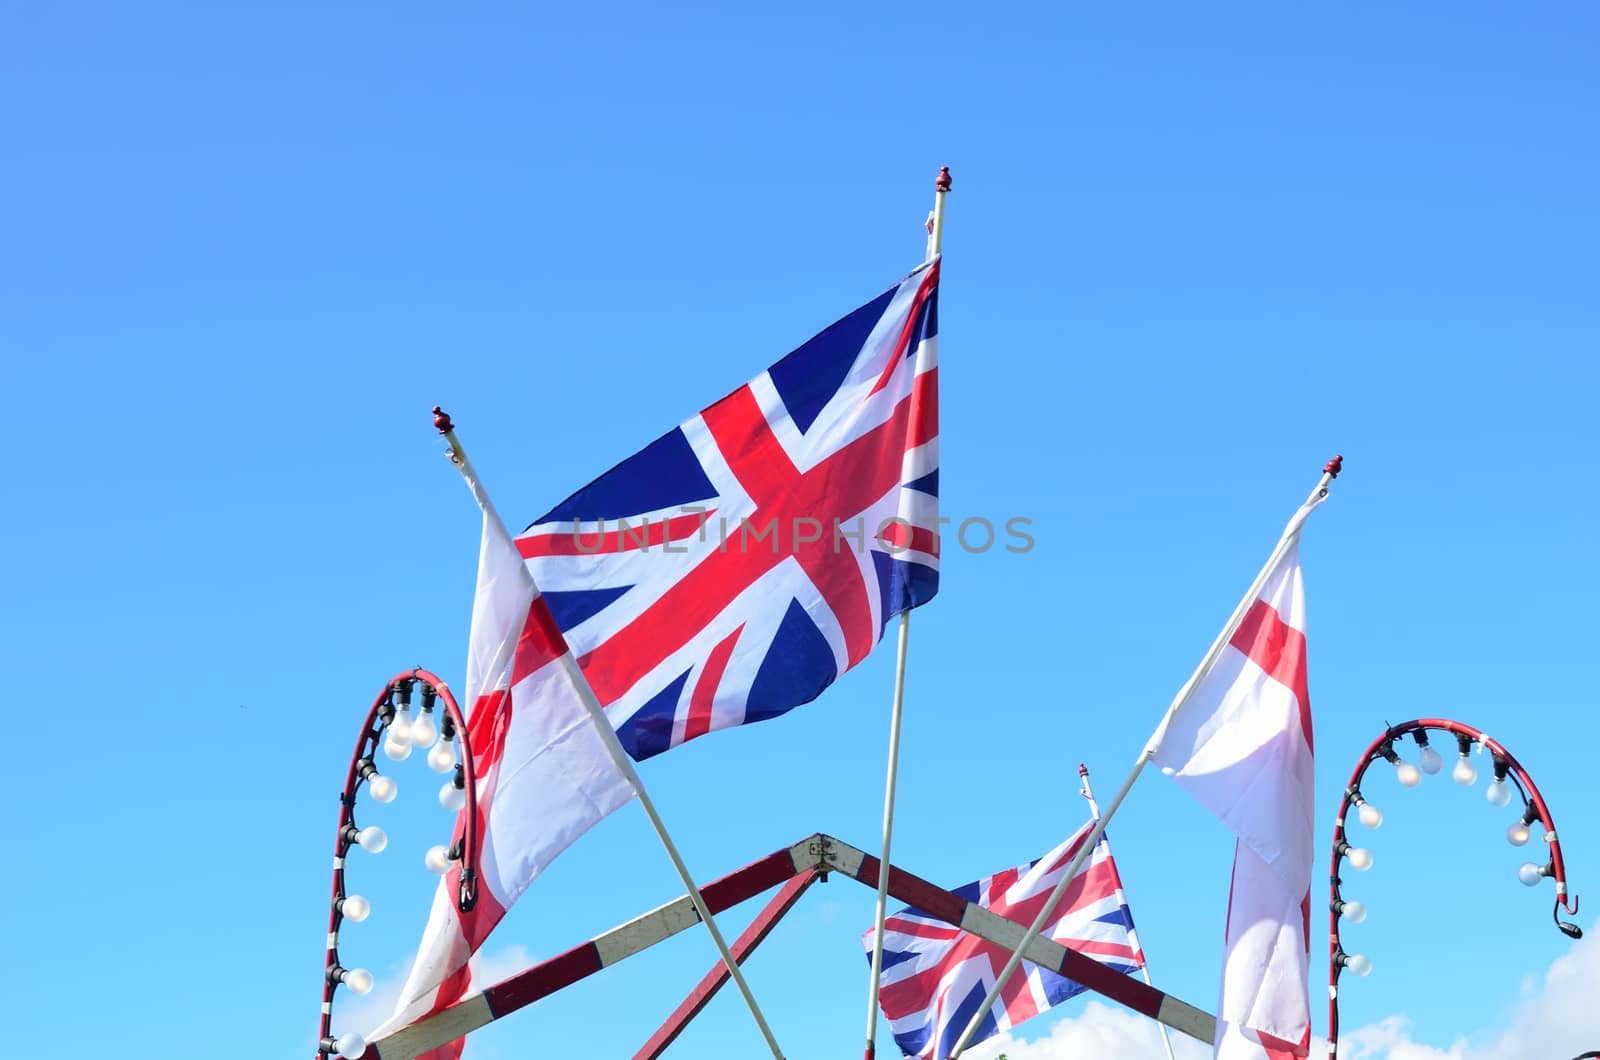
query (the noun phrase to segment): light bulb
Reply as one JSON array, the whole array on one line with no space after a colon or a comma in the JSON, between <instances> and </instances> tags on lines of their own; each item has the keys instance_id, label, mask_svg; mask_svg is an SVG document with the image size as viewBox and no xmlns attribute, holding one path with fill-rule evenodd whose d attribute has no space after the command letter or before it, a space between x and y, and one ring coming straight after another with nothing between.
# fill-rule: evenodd
<instances>
[{"instance_id":1,"label":"light bulb","mask_svg":"<svg viewBox=\"0 0 1600 1060\"><path fill-rule=\"evenodd\" d=\"M456 763L456 758L453 740L445 739L439 741L429 752L427 759L428 766L434 771L440 773L449 773Z\"/></svg>"},{"instance_id":2,"label":"light bulb","mask_svg":"<svg viewBox=\"0 0 1600 1060\"><path fill-rule=\"evenodd\" d=\"M357 844L368 853L375 854L381 853L387 846L387 836L383 829L374 825L370 825L358 831L356 839Z\"/></svg>"},{"instance_id":3,"label":"light bulb","mask_svg":"<svg viewBox=\"0 0 1600 1060\"><path fill-rule=\"evenodd\" d=\"M394 737L392 731L384 741L383 750L385 755L392 761L404 761L412 754L412 746L408 740L399 740Z\"/></svg>"},{"instance_id":4,"label":"light bulb","mask_svg":"<svg viewBox=\"0 0 1600 1060\"><path fill-rule=\"evenodd\" d=\"M412 723L410 731L410 740L415 746L425 748L431 746L439 736L439 730L431 715L424 713Z\"/></svg>"},{"instance_id":5,"label":"light bulb","mask_svg":"<svg viewBox=\"0 0 1600 1060\"><path fill-rule=\"evenodd\" d=\"M368 917L371 909L369 901L360 895L350 895L342 899L340 907L343 917L350 921L358 923L365 921Z\"/></svg>"},{"instance_id":6,"label":"light bulb","mask_svg":"<svg viewBox=\"0 0 1600 1060\"><path fill-rule=\"evenodd\" d=\"M1366 871L1372 866L1372 854L1364 848L1350 847L1347 851L1347 856L1352 867L1358 871Z\"/></svg>"},{"instance_id":7,"label":"light bulb","mask_svg":"<svg viewBox=\"0 0 1600 1060\"><path fill-rule=\"evenodd\" d=\"M367 1043L363 1036L354 1032L349 1032L338 1037L335 1043L339 1056L348 1060L357 1060L366 1053Z\"/></svg>"},{"instance_id":8,"label":"light bulb","mask_svg":"<svg viewBox=\"0 0 1600 1060\"><path fill-rule=\"evenodd\" d=\"M427 850L424 861L427 868L435 874L443 874L449 869L450 863L448 848L443 845L434 845Z\"/></svg>"},{"instance_id":9,"label":"light bulb","mask_svg":"<svg viewBox=\"0 0 1600 1060\"><path fill-rule=\"evenodd\" d=\"M1401 785L1408 788L1415 787L1420 783L1421 773L1418 767L1408 762L1401 761L1396 764L1396 776Z\"/></svg>"},{"instance_id":10,"label":"light bulb","mask_svg":"<svg viewBox=\"0 0 1600 1060\"><path fill-rule=\"evenodd\" d=\"M1486 798L1489 803L1499 808L1509 804L1511 797L1510 788L1503 777L1495 777L1486 788Z\"/></svg>"},{"instance_id":11,"label":"light bulb","mask_svg":"<svg viewBox=\"0 0 1600 1060\"><path fill-rule=\"evenodd\" d=\"M1523 846L1530 840L1530 828L1520 820L1511 824L1506 831L1506 837L1509 843L1514 846Z\"/></svg>"},{"instance_id":12,"label":"light bulb","mask_svg":"<svg viewBox=\"0 0 1600 1060\"><path fill-rule=\"evenodd\" d=\"M1357 814L1362 825L1372 829L1376 829L1381 826L1383 819L1382 813L1374 806L1368 802L1361 805Z\"/></svg>"},{"instance_id":13,"label":"light bulb","mask_svg":"<svg viewBox=\"0 0 1600 1060\"><path fill-rule=\"evenodd\" d=\"M1518 879L1525 885L1531 887L1537 886L1542 880L1544 875L1542 867L1534 863L1530 862L1522 865L1518 871Z\"/></svg>"},{"instance_id":14,"label":"light bulb","mask_svg":"<svg viewBox=\"0 0 1600 1060\"><path fill-rule=\"evenodd\" d=\"M1345 966L1349 971L1358 976L1367 976L1373 968L1370 961L1364 954L1346 955Z\"/></svg>"},{"instance_id":15,"label":"light bulb","mask_svg":"<svg viewBox=\"0 0 1600 1060\"><path fill-rule=\"evenodd\" d=\"M1364 922L1367 916L1367 910L1363 902L1357 901L1346 901L1343 906L1340 917L1353 924L1358 924Z\"/></svg>"},{"instance_id":16,"label":"light bulb","mask_svg":"<svg viewBox=\"0 0 1600 1060\"><path fill-rule=\"evenodd\" d=\"M442 785L439 792L439 802L445 809L453 812L462 809L466 803L465 789L456 787L453 779Z\"/></svg>"},{"instance_id":17,"label":"light bulb","mask_svg":"<svg viewBox=\"0 0 1600 1060\"><path fill-rule=\"evenodd\" d=\"M371 796L377 803L386 804L392 802L397 794L397 784L392 778L380 774L372 776L368 785Z\"/></svg>"},{"instance_id":18,"label":"light bulb","mask_svg":"<svg viewBox=\"0 0 1600 1060\"><path fill-rule=\"evenodd\" d=\"M341 982L353 992L358 995L366 995L373 987L373 978L370 972L361 968L343 970Z\"/></svg>"},{"instance_id":19,"label":"light bulb","mask_svg":"<svg viewBox=\"0 0 1600 1060\"><path fill-rule=\"evenodd\" d=\"M400 743L408 743L411 739L413 722L409 706L404 706L395 714L388 727L388 739Z\"/></svg>"},{"instance_id":20,"label":"light bulb","mask_svg":"<svg viewBox=\"0 0 1600 1060\"><path fill-rule=\"evenodd\" d=\"M1439 752L1431 746L1424 745L1420 748L1419 757L1419 764L1422 772L1431 775L1436 775L1441 771L1443 764L1443 759Z\"/></svg>"},{"instance_id":21,"label":"light bulb","mask_svg":"<svg viewBox=\"0 0 1600 1060\"><path fill-rule=\"evenodd\" d=\"M1452 771L1452 778L1460 785L1469 786L1475 783L1477 771L1464 752L1459 757Z\"/></svg>"}]
</instances>

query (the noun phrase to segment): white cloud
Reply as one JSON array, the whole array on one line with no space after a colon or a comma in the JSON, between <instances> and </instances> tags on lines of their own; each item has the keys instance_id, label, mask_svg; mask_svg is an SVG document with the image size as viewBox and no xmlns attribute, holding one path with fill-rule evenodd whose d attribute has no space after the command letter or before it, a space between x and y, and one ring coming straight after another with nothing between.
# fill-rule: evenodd
<instances>
[{"instance_id":1,"label":"white cloud","mask_svg":"<svg viewBox=\"0 0 1600 1060\"><path fill-rule=\"evenodd\" d=\"M1566 1060L1585 1051L1600 1049L1600 959L1600 920L1589 931L1587 935L1551 964L1544 976L1525 986L1523 998L1506 1008L1504 1018L1488 1029L1458 1038L1444 1047L1413 1041L1409 1020L1395 1015L1343 1036L1343 1060Z\"/></svg>"},{"instance_id":2,"label":"white cloud","mask_svg":"<svg viewBox=\"0 0 1600 1060\"><path fill-rule=\"evenodd\" d=\"M1445 1043L1416 1042L1410 1020L1399 1014L1342 1034L1341 1060L1568 1060L1585 1051L1600 1049L1600 925L1598 921L1588 935L1551 964L1543 976L1530 979L1520 999L1504 1009L1501 1019ZM964 1054L974 1060L994 1060L1003 1053L1010 1060L1076 1060L1088 1056L1101 1060L1149 1060L1165 1056L1156 1023L1129 1011L1091 1000L1079 1015L1057 1021L1046 1036L1030 1043L1004 1033ZM1177 1060L1207 1060L1212 1050L1176 1032L1172 1038ZM1312 1055L1323 1057L1319 1042Z\"/></svg>"},{"instance_id":3,"label":"white cloud","mask_svg":"<svg viewBox=\"0 0 1600 1060\"><path fill-rule=\"evenodd\" d=\"M1080 1015L1057 1022L1046 1037L1032 1042L1021 1041L1004 1033L963 1054L973 1060L993 1060L1003 1053L1010 1060L1080 1060L1089 1056L1099 1060L1149 1060L1165 1056L1158 1023L1131 1011L1090 1000ZM1173 1031L1172 1040L1177 1060L1208 1060L1211 1048Z\"/></svg>"}]
</instances>

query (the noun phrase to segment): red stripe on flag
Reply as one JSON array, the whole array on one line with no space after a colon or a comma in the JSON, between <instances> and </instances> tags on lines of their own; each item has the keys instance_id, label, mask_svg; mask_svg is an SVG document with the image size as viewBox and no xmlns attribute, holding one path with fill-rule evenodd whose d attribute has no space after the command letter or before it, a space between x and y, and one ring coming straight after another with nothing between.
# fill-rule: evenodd
<instances>
[{"instance_id":1,"label":"red stripe on flag","mask_svg":"<svg viewBox=\"0 0 1600 1060\"><path fill-rule=\"evenodd\" d=\"M691 696L689 711L685 721L684 741L692 739L710 732L715 694L739 636L744 628L743 623L713 648L702 669Z\"/></svg>"},{"instance_id":2,"label":"red stripe on flag","mask_svg":"<svg viewBox=\"0 0 1600 1060\"><path fill-rule=\"evenodd\" d=\"M619 554L632 550L646 551L650 548L682 540L699 533L715 510L654 520L645 517L639 522L629 521L625 531L620 525L618 530L591 533L537 532L516 539L517 550L525 558L560 556Z\"/></svg>"},{"instance_id":3,"label":"red stripe on flag","mask_svg":"<svg viewBox=\"0 0 1600 1060\"><path fill-rule=\"evenodd\" d=\"M568 648L563 635L543 597L537 597L531 604L514 656L511 681L513 687L525 678L566 653Z\"/></svg>"},{"instance_id":4,"label":"red stripe on flag","mask_svg":"<svg viewBox=\"0 0 1600 1060\"><path fill-rule=\"evenodd\" d=\"M922 307L937 286L942 262L938 262L931 267L921 283L894 349L881 375L874 385L868 396L875 394L884 388L907 352L912 331L916 324Z\"/></svg>"},{"instance_id":5,"label":"red stripe on flag","mask_svg":"<svg viewBox=\"0 0 1600 1060\"><path fill-rule=\"evenodd\" d=\"M902 521L895 521L886 525L879 536L880 540L892 549L910 550L938 556L937 536L931 530Z\"/></svg>"},{"instance_id":6,"label":"red stripe on flag","mask_svg":"<svg viewBox=\"0 0 1600 1060\"><path fill-rule=\"evenodd\" d=\"M1230 641L1231 645L1254 662L1273 679L1290 690L1296 697L1304 736L1308 749L1314 749L1307 680L1306 644L1304 634L1284 621L1275 609L1258 598L1241 622Z\"/></svg>"}]
</instances>

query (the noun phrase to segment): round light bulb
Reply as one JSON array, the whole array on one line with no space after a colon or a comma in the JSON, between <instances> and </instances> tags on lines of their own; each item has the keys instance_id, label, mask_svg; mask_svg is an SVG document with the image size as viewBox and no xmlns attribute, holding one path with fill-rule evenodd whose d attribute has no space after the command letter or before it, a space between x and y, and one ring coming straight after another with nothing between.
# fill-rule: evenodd
<instances>
[{"instance_id":1,"label":"round light bulb","mask_svg":"<svg viewBox=\"0 0 1600 1060\"><path fill-rule=\"evenodd\" d=\"M450 868L450 860L447 847L443 845L434 845L427 850L424 861L426 866L431 872L442 875Z\"/></svg>"},{"instance_id":2,"label":"round light bulb","mask_svg":"<svg viewBox=\"0 0 1600 1060\"><path fill-rule=\"evenodd\" d=\"M383 829L372 824L360 830L357 834L356 843L365 851L371 854L381 853L387 846L387 836Z\"/></svg>"},{"instance_id":3,"label":"round light bulb","mask_svg":"<svg viewBox=\"0 0 1600 1060\"><path fill-rule=\"evenodd\" d=\"M465 789L456 787L455 782L451 780L442 785L439 794L439 802L445 809L453 812L461 810L466 803Z\"/></svg>"},{"instance_id":4,"label":"round light bulb","mask_svg":"<svg viewBox=\"0 0 1600 1060\"><path fill-rule=\"evenodd\" d=\"M404 741L394 739L392 732L389 737L385 739L383 746L384 754L392 761L404 761L412 754L412 746L408 740Z\"/></svg>"},{"instance_id":5,"label":"round light bulb","mask_svg":"<svg viewBox=\"0 0 1600 1060\"><path fill-rule=\"evenodd\" d=\"M397 742L408 743L411 739L413 722L409 707L402 707L391 720L388 727L388 739Z\"/></svg>"},{"instance_id":6,"label":"round light bulb","mask_svg":"<svg viewBox=\"0 0 1600 1060\"><path fill-rule=\"evenodd\" d=\"M427 764L434 771L438 773L447 773L451 771L456 763L456 757L453 740L446 739L438 741L429 752L427 758Z\"/></svg>"},{"instance_id":7,"label":"round light bulb","mask_svg":"<svg viewBox=\"0 0 1600 1060\"><path fill-rule=\"evenodd\" d=\"M1364 922L1367 916L1367 910L1363 902L1357 901L1349 901L1344 903L1341 913L1341 918L1353 924L1358 924Z\"/></svg>"},{"instance_id":8,"label":"round light bulb","mask_svg":"<svg viewBox=\"0 0 1600 1060\"><path fill-rule=\"evenodd\" d=\"M344 970L341 980L345 986L358 995L365 995L371 991L373 984L373 978L370 972L362 968Z\"/></svg>"},{"instance_id":9,"label":"round light bulb","mask_svg":"<svg viewBox=\"0 0 1600 1060\"><path fill-rule=\"evenodd\" d=\"M350 1032L338 1037L335 1043L339 1056L348 1060L357 1060L366 1053L367 1043L363 1036L354 1032Z\"/></svg>"},{"instance_id":10,"label":"round light bulb","mask_svg":"<svg viewBox=\"0 0 1600 1060\"><path fill-rule=\"evenodd\" d=\"M1522 865L1518 871L1518 879L1525 885L1531 887L1537 886L1543 879L1543 872L1542 867L1534 863L1530 862Z\"/></svg>"},{"instance_id":11,"label":"round light bulb","mask_svg":"<svg viewBox=\"0 0 1600 1060\"><path fill-rule=\"evenodd\" d=\"M1372 854L1366 848L1352 847L1347 850L1347 857L1352 867L1358 871L1366 871L1372 866Z\"/></svg>"},{"instance_id":12,"label":"round light bulb","mask_svg":"<svg viewBox=\"0 0 1600 1060\"><path fill-rule=\"evenodd\" d=\"M368 785L371 796L377 803L386 804L392 802L397 794L397 784L392 778L380 774L372 777Z\"/></svg>"},{"instance_id":13,"label":"round light bulb","mask_svg":"<svg viewBox=\"0 0 1600 1060\"><path fill-rule=\"evenodd\" d=\"M431 715L424 713L411 724L410 737L411 741L415 746L425 748L431 746L437 739L439 735L439 730Z\"/></svg>"},{"instance_id":14,"label":"round light bulb","mask_svg":"<svg viewBox=\"0 0 1600 1060\"><path fill-rule=\"evenodd\" d=\"M1425 745L1420 748L1419 757L1419 764L1422 772L1431 775L1436 775L1441 771L1443 764L1443 759L1439 752L1431 746Z\"/></svg>"},{"instance_id":15,"label":"round light bulb","mask_svg":"<svg viewBox=\"0 0 1600 1060\"><path fill-rule=\"evenodd\" d=\"M1486 799L1491 805L1502 807L1509 804L1511 797L1510 787L1503 778L1496 777L1486 788Z\"/></svg>"},{"instance_id":16,"label":"round light bulb","mask_svg":"<svg viewBox=\"0 0 1600 1060\"><path fill-rule=\"evenodd\" d=\"M358 923L365 921L370 914L371 909L369 901L360 895L349 895L342 900L341 911L344 918L350 921Z\"/></svg>"},{"instance_id":17,"label":"round light bulb","mask_svg":"<svg viewBox=\"0 0 1600 1060\"><path fill-rule=\"evenodd\" d=\"M1514 846L1523 846L1530 840L1530 828L1519 820L1511 824L1506 831L1506 837L1509 843Z\"/></svg>"},{"instance_id":18,"label":"round light bulb","mask_svg":"<svg viewBox=\"0 0 1600 1060\"><path fill-rule=\"evenodd\" d=\"M1382 813L1370 803L1363 803L1359 809L1358 816L1361 824L1368 828L1375 829L1381 826L1383 819Z\"/></svg>"},{"instance_id":19,"label":"round light bulb","mask_svg":"<svg viewBox=\"0 0 1600 1060\"><path fill-rule=\"evenodd\" d=\"M1468 758L1466 754L1461 754L1452 770L1452 777L1459 785L1468 786L1474 784L1477 776L1476 770Z\"/></svg>"},{"instance_id":20,"label":"round light bulb","mask_svg":"<svg viewBox=\"0 0 1600 1060\"><path fill-rule=\"evenodd\" d=\"M1408 788L1415 787L1421 782L1421 772L1416 765L1403 761L1396 764L1396 776L1401 785Z\"/></svg>"},{"instance_id":21,"label":"round light bulb","mask_svg":"<svg viewBox=\"0 0 1600 1060\"><path fill-rule=\"evenodd\" d=\"M1345 967L1355 975L1364 977L1369 974L1372 968L1370 960L1364 955L1356 954L1347 956L1345 960Z\"/></svg>"}]
</instances>

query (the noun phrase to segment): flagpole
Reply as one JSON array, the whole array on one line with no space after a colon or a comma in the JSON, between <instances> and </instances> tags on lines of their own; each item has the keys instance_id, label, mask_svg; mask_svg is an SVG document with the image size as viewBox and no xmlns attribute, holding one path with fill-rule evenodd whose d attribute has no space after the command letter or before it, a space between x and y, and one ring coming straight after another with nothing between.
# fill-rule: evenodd
<instances>
[{"instance_id":1,"label":"flagpole","mask_svg":"<svg viewBox=\"0 0 1600 1060\"><path fill-rule=\"evenodd\" d=\"M1081 792L1089 803L1092 818L1098 820L1100 816L1100 811L1090 786L1089 773L1085 764L1080 763L1079 772L1082 783ZM1167 1025L1158 1021L1168 1060L1176 1060ZM1138 950L1140 956L1139 969L1146 984L1153 987L1146 955L1140 943ZM1113 862L1112 870L1117 881L1119 891L1123 890L1121 882L1120 873L1116 873ZM1136 932L1132 928L1130 913L1130 933L1137 940ZM1110 855L1109 841L1106 841L1108 859ZM1127 897L1124 891L1123 898Z\"/></svg>"},{"instance_id":2,"label":"flagpole","mask_svg":"<svg viewBox=\"0 0 1600 1060\"><path fill-rule=\"evenodd\" d=\"M909 631L910 608L901 612L897 642L896 674L892 703L885 789L881 855L879 865L866 1027L865 1060L874 1060L883 952L883 936L890 871L891 845ZM949 167L945 165L937 178L934 208L927 221L928 237L924 261L930 261L941 252L946 197L952 184Z\"/></svg>"},{"instance_id":3,"label":"flagpole","mask_svg":"<svg viewBox=\"0 0 1600 1060\"><path fill-rule=\"evenodd\" d=\"M590 684L569 651L561 659L576 690L616 769L631 782L640 803L674 867L699 918L704 924L750 1011L775 1060L784 1060L783 1054L740 969L667 829L609 721ZM456 436L449 416L436 406L434 410L434 425L448 442L447 456L458 468L485 514L496 522L507 540L513 540L496 508L490 500ZM518 564L524 578L532 578L525 565Z\"/></svg>"},{"instance_id":4,"label":"flagpole","mask_svg":"<svg viewBox=\"0 0 1600 1060\"><path fill-rule=\"evenodd\" d=\"M1186 704L1201 680L1223 650L1281 559L1297 541L1305 520L1311 510L1327 496L1329 485L1342 469L1342 456L1337 456L1326 464L1317 485L1291 519L1266 562L1194 672L1180 689L1126 778L1093 831L1073 859L995 981L983 1003L971 1019L948 1059L956 1060L967 1047L1009 978L1021 961L1023 952L1034 940L1050 917L1087 854L1091 851L1147 764L1157 754L1173 720Z\"/></svg>"}]
</instances>

